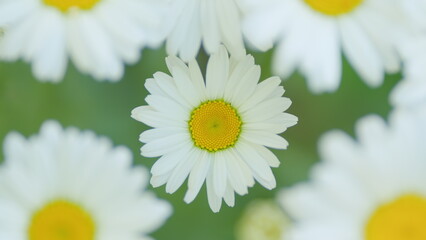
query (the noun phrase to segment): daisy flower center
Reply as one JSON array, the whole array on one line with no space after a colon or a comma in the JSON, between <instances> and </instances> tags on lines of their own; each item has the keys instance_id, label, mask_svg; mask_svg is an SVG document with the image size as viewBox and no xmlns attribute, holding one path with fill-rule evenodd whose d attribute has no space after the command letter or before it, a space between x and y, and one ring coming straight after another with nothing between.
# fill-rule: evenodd
<instances>
[{"instance_id":1,"label":"daisy flower center","mask_svg":"<svg viewBox=\"0 0 426 240\"><path fill-rule=\"evenodd\" d=\"M214 152L228 148L234 145L238 139L241 131L242 121L236 110L232 106L232 105L222 100L214 100L212 101L208 101L203 103L192 111L189 126L191 136L196 146L202 149L209 151Z\"/></svg>"},{"instance_id":2,"label":"daisy flower center","mask_svg":"<svg viewBox=\"0 0 426 240\"><path fill-rule=\"evenodd\" d=\"M31 220L28 231L29 236L28 240L93 240L95 232L95 225L90 215L83 209L77 205L67 201L59 200L48 204L34 214Z\"/></svg>"},{"instance_id":3,"label":"daisy flower center","mask_svg":"<svg viewBox=\"0 0 426 240\"><path fill-rule=\"evenodd\" d=\"M331 15L334 16L344 14L352 11L361 4L364 0L304 0L311 8L317 11L327 15Z\"/></svg>"},{"instance_id":4,"label":"daisy flower center","mask_svg":"<svg viewBox=\"0 0 426 240\"><path fill-rule=\"evenodd\" d=\"M90 9L96 5L100 0L43 0L45 4L56 8L62 11L63 12L65 12L72 8L76 8L86 10Z\"/></svg>"},{"instance_id":5,"label":"daisy flower center","mask_svg":"<svg viewBox=\"0 0 426 240\"><path fill-rule=\"evenodd\" d=\"M415 195L405 195L392 202L379 207L370 218L366 227L366 240L421 240L426 239L426 198Z\"/></svg>"}]
</instances>

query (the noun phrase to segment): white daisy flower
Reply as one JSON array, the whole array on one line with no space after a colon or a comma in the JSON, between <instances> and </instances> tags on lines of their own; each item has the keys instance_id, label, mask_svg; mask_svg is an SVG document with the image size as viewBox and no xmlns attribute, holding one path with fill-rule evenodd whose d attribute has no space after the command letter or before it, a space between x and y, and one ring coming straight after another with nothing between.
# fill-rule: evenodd
<instances>
[{"instance_id":1,"label":"white daisy flower","mask_svg":"<svg viewBox=\"0 0 426 240\"><path fill-rule=\"evenodd\" d=\"M382 84L385 72L394 73L400 70L400 60L394 47L402 34L402 22L397 21L401 18L398 7L394 0L240 0L244 5L246 15L243 26L244 32L248 41L257 48L264 51L270 48L277 42L277 47L274 54L273 65L273 72L286 78L297 69L307 78L308 85L313 92L327 92L335 91L339 86L342 73L342 52L346 57L350 64L369 86L375 87Z\"/></svg>"},{"instance_id":2,"label":"white daisy flower","mask_svg":"<svg viewBox=\"0 0 426 240\"><path fill-rule=\"evenodd\" d=\"M124 63L130 64L136 62L140 56L140 50L146 46L155 46L159 44L165 39L167 28L164 18L167 8L163 1L149 0L14 0L1 0L0 5L0 26L5 25L7 34L0 41L0 59L10 61L21 59L32 63L33 73L39 80L57 82L62 79L66 70L69 57L81 72L89 74L99 80L117 81L122 77L124 70Z\"/></svg>"},{"instance_id":3,"label":"white daisy flower","mask_svg":"<svg viewBox=\"0 0 426 240\"><path fill-rule=\"evenodd\" d=\"M236 236L237 236L236 240L282 240L284 235L283 234L290 225L290 221L275 201L271 200L256 200L251 203L248 206L245 210L237 226Z\"/></svg>"},{"instance_id":4,"label":"white daisy flower","mask_svg":"<svg viewBox=\"0 0 426 240\"><path fill-rule=\"evenodd\" d=\"M426 133L426 107L424 105L416 111L398 110L392 113L388 124L378 116L367 116L359 122L356 129L358 141L354 140L346 134L338 131L328 133L322 140L319 147L323 162L317 165L312 173L311 183L301 184L281 193L281 199L285 208L295 220L295 226L290 230L286 239L291 240L402 240L419 240L426 239L426 168L424 140Z\"/></svg>"},{"instance_id":5,"label":"white daisy flower","mask_svg":"<svg viewBox=\"0 0 426 240\"><path fill-rule=\"evenodd\" d=\"M240 25L240 9L235 0L175 0L173 7L176 14L175 25L170 35L168 36L166 48L169 55L177 55L186 62L197 56L201 44L203 44L205 50L209 55L218 51L220 44L224 43L234 57L245 57L245 51L242 36L242 31Z\"/></svg>"},{"instance_id":6,"label":"white daisy flower","mask_svg":"<svg viewBox=\"0 0 426 240\"><path fill-rule=\"evenodd\" d=\"M211 208L215 213L221 209L222 197L229 206L234 206L234 191L241 195L247 194L255 179L265 187L271 189L277 185L270 167L277 167L280 163L276 156L266 148L287 149L288 142L278 135L297 123L297 117L284 112L292 104L288 98L281 97L285 90L279 86L281 80L277 77L272 77L259 83L260 67L254 64L254 58L249 55L237 62L230 62L226 49L222 46L209 60L205 82L196 60L189 61L189 67L176 57L170 56L166 60L172 76L159 72L155 74L153 79L148 79L145 85L150 93L146 98L147 106L138 107L132 111L132 117L154 128L141 134L140 141L146 143L141 150L141 154L146 157L161 157L151 169L152 177L151 184L156 187L166 184L166 192L174 193L188 177L188 190L185 197L187 203L192 202L206 179L208 199Z\"/></svg>"},{"instance_id":7,"label":"white daisy flower","mask_svg":"<svg viewBox=\"0 0 426 240\"><path fill-rule=\"evenodd\" d=\"M109 240L151 240L147 234L158 228L171 215L171 207L167 202L158 199L151 193L144 191L148 180L148 173L145 168L139 167L132 168L132 157L130 152L127 148L119 147L114 148L108 139L98 137L92 132L87 131L81 132L73 128L63 130L57 122L46 122L41 129L40 134L27 139L16 133L9 134L4 142L5 161L0 169L0 239L15 240L27 239L32 240Z\"/></svg>"},{"instance_id":8,"label":"white daisy flower","mask_svg":"<svg viewBox=\"0 0 426 240\"><path fill-rule=\"evenodd\" d=\"M405 40L401 48L402 57L404 60L404 79L400 81L390 94L390 101L393 106L410 108L419 106L418 105L426 102L426 62L426 36L418 36Z\"/></svg>"}]
</instances>

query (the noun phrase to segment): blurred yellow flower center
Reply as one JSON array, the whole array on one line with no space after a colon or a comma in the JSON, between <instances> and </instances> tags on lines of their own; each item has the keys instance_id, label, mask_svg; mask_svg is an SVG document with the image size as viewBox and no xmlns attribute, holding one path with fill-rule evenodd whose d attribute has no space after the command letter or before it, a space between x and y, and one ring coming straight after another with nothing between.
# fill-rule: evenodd
<instances>
[{"instance_id":1,"label":"blurred yellow flower center","mask_svg":"<svg viewBox=\"0 0 426 240\"><path fill-rule=\"evenodd\" d=\"M196 146L202 149L214 152L225 149L234 145L238 139L241 131L241 127L242 123L240 118L235 109L228 103L222 100L216 100L212 101L208 101L203 103L198 107L192 111L189 126L192 138Z\"/></svg>"},{"instance_id":2,"label":"blurred yellow flower center","mask_svg":"<svg viewBox=\"0 0 426 240\"><path fill-rule=\"evenodd\" d=\"M55 7L64 12L65 12L72 8L76 8L84 10L86 10L90 9L96 5L100 0L43 0L45 4L50 6Z\"/></svg>"},{"instance_id":3,"label":"blurred yellow flower center","mask_svg":"<svg viewBox=\"0 0 426 240\"><path fill-rule=\"evenodd\" d=\"M279 240L284 239L283 234L286 230L289 225L290 221L278 205L272 200L256 200L249 204L237 226L237 240Z\"/></svg>"},{"instance_id":4,"label":"blurred yellow flower center","mask_svg":"<svg viewBox=\"0 0 426 240\"><path fill-rule=\"evenodd\" d=\"M95 233L95 225L90 215L83 209L77 205L67 201L58 200L48 204L34 214L31 220L28 231L28 239L31 240L93 240Z\"/></svg>"},{"instance_id":5,"label":"blurred yellow flower center","mask_svg":"<svg viewBox=\"0 0 426 240\"><path fill-rule=\"evenodd\" d=\"M364 0L304 0L310 7L317 11L327 15L331 15L334 16L344 14L352 11L361 4Z\"/></svg>"},{"instance_id":6,"label":"blurred yellow flower center","mask_svg":"<svg viewBox=\"0 0 426 240\"><path fill-rule=\"evenodd\" d=\"M405 195L392 202L379 207L370 218L366 227L366 240L426 240L426 198L415 195Z\"/></svg>"}]
</instances>

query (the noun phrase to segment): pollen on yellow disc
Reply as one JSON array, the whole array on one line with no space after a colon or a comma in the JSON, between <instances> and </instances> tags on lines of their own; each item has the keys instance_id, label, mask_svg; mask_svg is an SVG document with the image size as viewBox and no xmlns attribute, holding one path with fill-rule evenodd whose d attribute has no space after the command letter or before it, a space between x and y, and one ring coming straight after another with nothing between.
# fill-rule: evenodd
<instances>
[{"instance_id":1,"label":"pollen on yellow disc","mask_svg":"<svg viewBox=\"0 0 426 240\"><path fill-rule=\"evenodd\" d=\"M65 12L72 8L76 8L84 10L86 10L90 9L96 5L100 0L43 0L45 4L50 6L55 7L64 12Z\"/></svg>"},{"instance_id":2,"label":"pollen on yellow disc","mask_svg":"<svg viewBox=\"0 0 426 240\"><path fill-rule=\"evenodd\" d=\"M28 239L31 240L94 240L95 232L95 225L90 215L83 209L79 206L73 203L67 201L59 200L50 203L35 213L32 218L28 230Z\"/></svg>"},{"instance_id":3,"label":"pollen on yellow disc","mask_svg":"<svg viewBox=\"0 0 426 240\"><path fill-rule=\"evenodd\" d=\"M404 195L396 200L379 207L370 218L366 226L366 240L426 240L426 198L415 195Z\"/></svg>"},{"instance_id":4,"label":"pollen on yellow disc","mask_svg":"<svg viewBox=\"0 0 426 240\"><path fill-rule=\"evenodd\" d=\"M335 16L347 13L352 11L361 4L364 0L304 0L309 6L315 10L324 14L329 15Z\"/></svg>"},{"instance_id":5,"label":"pollen on yellow disc","mask_svg":"<svg viewBox=\"0 0 426 240\"><path fill-rule=\"evenodd\" d=\"M236 110L228 103L222 100L216 100L212 101L208 101L203 103L198 107L192 111L189 125L191 136L196 146L202 149L214 152L225 149L234 145L238 139L241 131L242 122Z\"/></svg>"}]
</instances>

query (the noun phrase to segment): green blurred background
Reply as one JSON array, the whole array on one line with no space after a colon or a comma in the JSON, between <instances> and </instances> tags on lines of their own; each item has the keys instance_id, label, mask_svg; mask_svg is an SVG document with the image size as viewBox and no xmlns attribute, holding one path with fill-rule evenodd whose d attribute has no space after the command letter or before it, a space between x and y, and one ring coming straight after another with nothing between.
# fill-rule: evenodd
<instances>
[{"instance_id":1,"label":"green blurred background","mask_svg":"<svg viewBox=\"0 0 426 240\"><path fill-rule=\"evenodd\" d=\"M186 184L173 195L166 194L163 186L153 190L159 197L168 200L173 205L174 213L164 226L152 235L158 240L184 239L189 240L235 240L235 226L246 205L255 199L274 198L279 189L307 179L310 167L319 159L317 152L317 141L322 134L331 129L341 129L353 135L355 122L361 117L367 114L374 113L386 117L389 111L388 95L392 87L401 79L399 75L387 76L384 85L375 89L368 88L345 61L341 86L336 93L315 95L310 93L303 78L296 74L282 84L286 90L285 96L289 97L293 102L289 112L299 117L299 123L282 134L291 143L287 151L275 151L282 162L281 166L274 170L278 187L272 191L266 190L257 184L250 190L248 196L236 196L236 205L233 209L223 205L219 214L212 213L207 202L205 188L203 188L196 200L188 206L183 201ZM164 49L151 50L145 49L142 58L136 65L126 67L125 77L117 83L98 82L80 73L70 64L65 78L60 84L40 83L32 76L30 66L24 62L10 63L0 62L0 137L2 141L8 132L17 131L27 136L37 133L42 122L48 119L57 119L63 126L76 126L82 129L91 129L100 135L108 136L115 144L128 146L134 153L135 164L151 167L155 160L144 158L138 153L142 143L138 143L138 136L147 127L129 117L133 108L145 104L146 91L144 87L145 79L150 78L154 72L161 71L168 73L164 60L166 56ZM270 67L272 51L264 53L252 53L262 68L262 80L271 76ZM200 65L205 65L207 56L200 54ZM3 154L1 149L0 159L3 160Z\"/></svg>"}]
</instances>

